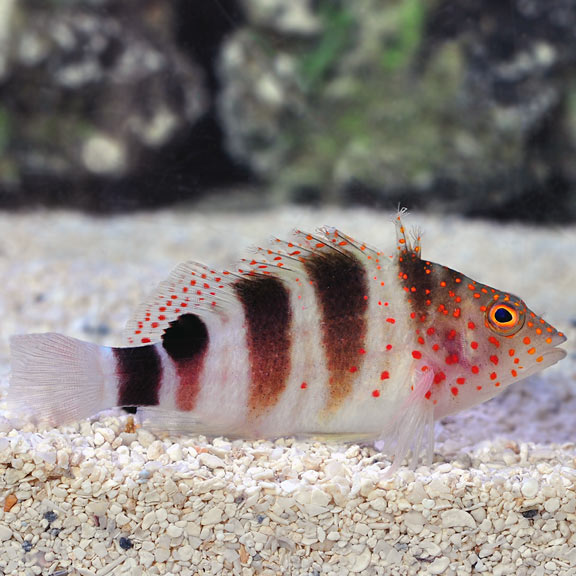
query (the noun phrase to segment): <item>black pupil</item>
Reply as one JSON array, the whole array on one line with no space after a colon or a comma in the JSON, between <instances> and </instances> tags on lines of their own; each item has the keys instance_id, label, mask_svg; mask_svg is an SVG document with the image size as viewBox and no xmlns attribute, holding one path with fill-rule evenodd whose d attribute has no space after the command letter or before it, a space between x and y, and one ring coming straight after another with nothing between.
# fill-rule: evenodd
<instances>
[{"instance_id":1,"label":"black pupil","mask_svg":"<svg viewBox=\"0 0 576 576\"><path fill-rule=\"evenodd\" d=\"M495 320L500 323L508 323L512 321L513 317L510 311L505 308L499 308L495 311L494 316Z\"/></svg>"}]
</instances>

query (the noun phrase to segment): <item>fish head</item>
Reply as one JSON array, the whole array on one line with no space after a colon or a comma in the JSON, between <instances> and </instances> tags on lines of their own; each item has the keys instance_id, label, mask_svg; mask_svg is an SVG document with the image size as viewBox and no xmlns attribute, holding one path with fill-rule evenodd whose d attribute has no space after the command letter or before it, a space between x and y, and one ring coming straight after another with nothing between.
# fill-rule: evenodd
<instances>
[{"instance_id":1,"label":"fish head","mask_svg":"<svg viewBox=\"0 0 576 576\"><path fill-rule=\"evenodd\" d=\"M434 415L438 418L488 400L512 384L556 363L566 356L566 351L558 347L567 339L564 335L529 308L523 300L513 295L479 283L449 268L428 262L422 262L431 272L426 276L427 286L424 294L418 298L418 288L411 296L416 335L413 354L416 372L428 377L429 388L425 394L434 404Z\"/></svg>"}]
</instances>

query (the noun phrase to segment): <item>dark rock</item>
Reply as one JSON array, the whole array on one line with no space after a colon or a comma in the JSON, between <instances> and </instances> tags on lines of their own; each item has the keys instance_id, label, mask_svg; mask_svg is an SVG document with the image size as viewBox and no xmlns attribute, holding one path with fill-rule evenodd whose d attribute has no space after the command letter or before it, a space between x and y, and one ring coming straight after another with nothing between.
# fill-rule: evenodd
<instances>
[{"instance_id":1,"label":"dark rock","mask_svg":"<svg viewBox=\"0 0 576 576\"><path fill-rule=\"evenodd\" d=\"M78 186L99 180L113 182L138 172L162 149L179 139L197 123L207 109L207 93L203 75L196 65L178 49L171 34L173 14L172 4L155 0L107 0L79 2L21 0L12 4L12 12L3 16L4 30L0 30L3 59L0 63L1 78L0 107L0 184L6 196L9 190L20 193L22 183L33 185L44 179L46 200L50 200L51 181L55 190L63 182L73 182Z\"/></svg>"},{"instance_id":2,"label":"dark rock","mask_svg":"<svg viewBox=\"0 0 576 576\"><path fill-rule=\"evenodd\" d=\"M425 2L420 0L370 1L359 3L302 0L288 4L266 0L244 0L247 26L230 36L222 52L219 68L223 87L219 95L219 110L230 153L270 183L279 200L300 198L336 202L360 200L390 207L398 201L503 217L557 218L576 213L574 153L573 113L568 103L572 89L576 54L576 4L567 0L452 0Z\"/></svg>"}]
</instances>

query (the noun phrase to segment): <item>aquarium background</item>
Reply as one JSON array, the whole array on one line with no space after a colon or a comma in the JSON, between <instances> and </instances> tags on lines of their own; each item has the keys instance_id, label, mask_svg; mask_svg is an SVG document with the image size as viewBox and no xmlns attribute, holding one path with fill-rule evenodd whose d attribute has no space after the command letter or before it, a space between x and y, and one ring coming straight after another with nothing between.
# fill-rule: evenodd
<instances>
[{"instance_id":1,"label":"aquarium background","mask_svg":"<svg viewBox=\"0 0 576 576\"><path fill-rule=\"evenodd\" d=\"M389 209L400 202L415 207L508 219L566 221L575 218L576 66L576 4L568 0L365 0L357 3L340 0L48 0L0 0L0 207L62 206L107 213L201 201L222 207L305 205L362 205Z\"/></svg>"}]
</instances>

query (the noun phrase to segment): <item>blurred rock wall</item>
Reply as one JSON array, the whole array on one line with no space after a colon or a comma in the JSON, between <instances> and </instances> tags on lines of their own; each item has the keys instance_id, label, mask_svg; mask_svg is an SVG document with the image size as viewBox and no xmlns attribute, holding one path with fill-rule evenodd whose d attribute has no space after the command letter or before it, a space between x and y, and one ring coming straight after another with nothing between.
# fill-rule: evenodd
<instances>
[{"instance_id":1,"label":"blurred rock wall","mask_svg":"<svg viewBox=\"0 0 576 576\"><path fill-rule=\"evenodd\" d=\"M171 0L0 0L0 206L24 206L37 202L103 210L127 209L195 198L221 185L233 190L249 183L259 185L258 192L266 202L296 201L342 203L365 202L388 207L399 201L472 214L489 214L506 218L565 219L576 216L575 183L576 99L575 95L576 3L571 0L297 0Z\"/></svg>"}]
</instances>

